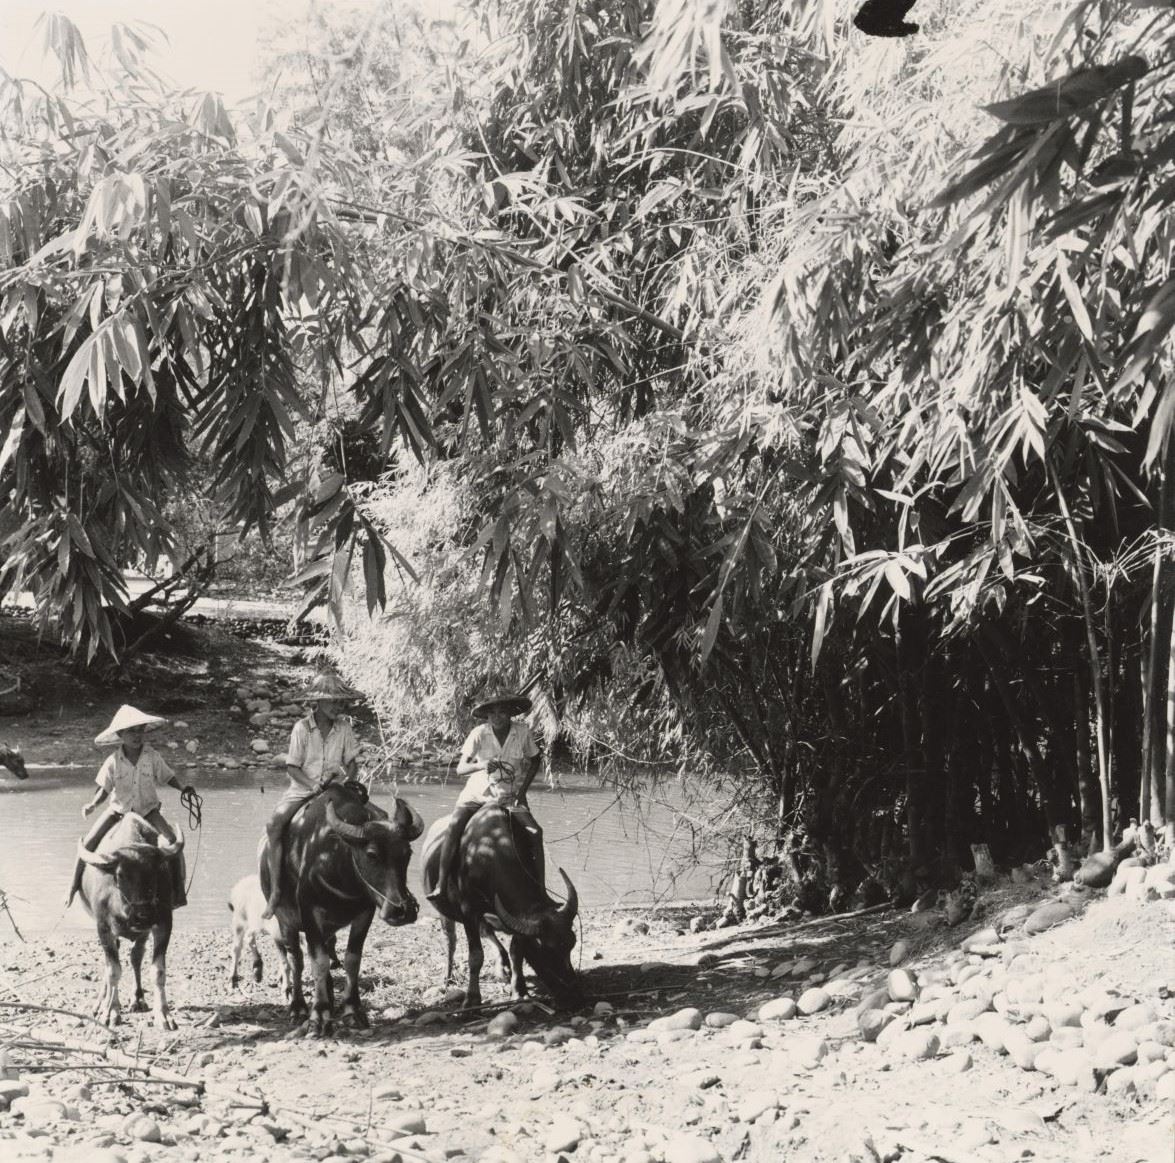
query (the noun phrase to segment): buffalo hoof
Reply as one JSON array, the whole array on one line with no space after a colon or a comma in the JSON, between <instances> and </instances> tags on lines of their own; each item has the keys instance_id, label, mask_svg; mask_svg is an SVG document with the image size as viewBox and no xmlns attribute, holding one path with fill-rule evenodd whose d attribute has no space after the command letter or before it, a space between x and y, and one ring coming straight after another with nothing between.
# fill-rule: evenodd
<instances>
[{"instance_id":1,"label":"buffalo hoof","mask_svg":"<svg viewBox=\"0 0 1175 1163\"><path fill-rule=\"evenodd\" d=\"M467 1010L479 1008L482 1004L481 994L477 994L467 994L463 1003L463 1008Z\"/></svg>"},{"instance_id":2,"label":"buffalo hoof","mask_svg":"<svg viewBox=\"0 0 1175 1163\"><path fill-rule=\"evenodd\" d=\"M231 988L236 989L240 989L240 978L238 974L233 974L230 979Z\"/></svg>"},{"instance_id":3,"label":"buffalo hoof","mask_svg":"<svg viewBox=\"0 0 1175 1163\"><path fill-rule=\"evenodd\" d=\"M341 1020L350 1024L353 1028L358 1029L365 1030L370 1028L370 1023L364 1011L358 1008L346 1008L342 1011Z\"/></svg>"},{"instance_id":4,"label":"buffalo hoof","mask_svg":"<svg viewBox=\"0 0 1175 1163\"><path fill-rule=\"evenodd\" d=\"M169 1012L156 1012L154 1019L154 1027L170 1031L176 1031L178 1027L176 1022Z\"/></svg>"},{"instance_id":5,"label":"buffalo hoof","mask_svg":"<svg viewBox=\"0 0 1175 1163\"><path fill-rule=\"evenodd\" d=\"M253 980L257 983L261 983L263 979L263 965L260 958L253 963Z\"/></svg>"},{"instance_id":6,"label":"buffalo hoof","mask_svg":"<svg viewBox=\"0 0 1175 1163\"><path fill-rule=\"evenodd\" d=\"M295 1006L290 1008L289 1021L290 1026L300 1026L308 1020L309 1016L308 1008Z\"/></svg>"},{"instance_id":7,"label":"buffalo hoof","mask_svg":"<svg viewBox=\"0 0 1175 1163\"><path fill-rule=\"evenodd\" d=\"M144 995L138 993L135 997L132 1007L132 1011L137 1013L148 1012L150 1008L147 1003Z\"/></svg>"},{"instance_id":8,"label":"buffalo hoof","mask_svg":"<svg viewBox=\"0 0 1175 1163\"><path fill-rule=\"evenodd\" d=\"M319 1016L311 1017L307 1024L305 1037L312 1039L317 1039L325 1036L329 1036L333 1031L333 1023L329 1017Z\"/></svg>"}]
</instances>

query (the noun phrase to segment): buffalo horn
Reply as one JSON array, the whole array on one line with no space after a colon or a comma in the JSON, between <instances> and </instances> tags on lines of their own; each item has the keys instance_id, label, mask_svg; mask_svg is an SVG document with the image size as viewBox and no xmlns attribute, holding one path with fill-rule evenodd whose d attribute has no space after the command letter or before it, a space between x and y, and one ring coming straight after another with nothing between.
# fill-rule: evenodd
<instances>
[{"instance_id":1,"label":"buffalo horn","mask_svg":"<svg viewBox=\"0 0 1175 1163\"><path fill-rule=\"evenodd\" d=\"M176 835L176 839L173 843L169 843L160 839L158 846L160 852L169 857L174 856L183 849L185 843L183 833L177 830Z\"/></svg>"},{"instance_id":2,"label":"buffalo horn","mask_svg":"<svg viewBox=\"0 0 1175 1163\"><path fill-rule=\"evenodd\" d=\"M410 817L410 822L408 827L404 831L405 838L410 841L419 837L422 833L424 829L424 821L417 811L407 801L402 800L398 801L408 810Z\"/></svg>"},{"instance_id":3,"label":"buffalo horn","mask_svg":"<svg viewBox=\"0 0 1175 1163\"><path fill-rule=\"evenodd\" d=\"M325 810L326 822L331 829L347 840L361 842L365 839L365 833L366 825L357 825L345 822L338 817L332 801L327 798Z\"/></svg>"},{"instance_id":4,"label":"buffalo horn","mask_svg":"<svg viewBox=\"0 0 1175 1163\"><path fill-rule=\"evenodd\" d=\"M110 870L117 862L117 854L100 854L86 849L83 844L79 842L78 847L78 858L96 868L103 870Z\"/></svg>"},{"instance_id":5,"label":"buffalo horn","mask_svg":"<svg viewBox=\"0 0 1175 1163\"><path fill-rule=\"evenodd\" d=\"M563 869L559 868L558 870L564 882L567 900L557 908L557 915L561 921L569 923L575 919L578 907L578 896L574 885Z\"/></svg>"},{"instance_id":6,"label":"buffalo horn","mask_svg":"<svg viewBox=\"0 0 1175 1163\"><path fill-rule=\"evenodd\" d=\"M518 917L509 912L499 897L496 893L494 898L495 912L509 931L522 935L532 937L538 937L540 930L540 918L530 916Z\"/></svg>"}]
</instances>

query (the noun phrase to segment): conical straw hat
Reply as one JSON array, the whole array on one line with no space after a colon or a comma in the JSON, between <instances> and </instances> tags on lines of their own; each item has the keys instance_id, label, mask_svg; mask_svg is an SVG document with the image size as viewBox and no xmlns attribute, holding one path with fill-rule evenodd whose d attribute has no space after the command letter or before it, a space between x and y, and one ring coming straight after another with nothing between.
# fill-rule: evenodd
<instances>
[{"instance_id":1,"label":"conical straw hat","mask_svg":"<svg viewBox=\"0 0 1175 1163\"><path fill-rule=\"evenodd\" d=\"M165 724L166 719L145 713L130 705L123 705L117 711L108 727L95 738L95 744L100 746L115 745L119 743L118 733L133 727L144 726L149 730Z\"/></svg>"},{"instance_id":2,"label":"conical straw hat","mask_svg":"<svg viewBox=\"0 0 1175 1163\"><path fill-rule=\"evenodd\" d=\"M354 702L363 700L363 694L349 686L332 673L325 672L317 675L309 682L300 695L303 701L329 700Z\"/></svg>"},{"instance_id":3,"label":"conical straw hat","mask_svg":"<svg viewBox=\"0 0 1175 1163\"><path fill-rule=\"evenodd\" d=\"M482 701L473 708L472 717L478 720L486 718L490 710L494 708L500 708L508 714L512 716L529 712L532 706L531 700L526 696L510 692L499 692Z\"/></svg>"}]
</instances>

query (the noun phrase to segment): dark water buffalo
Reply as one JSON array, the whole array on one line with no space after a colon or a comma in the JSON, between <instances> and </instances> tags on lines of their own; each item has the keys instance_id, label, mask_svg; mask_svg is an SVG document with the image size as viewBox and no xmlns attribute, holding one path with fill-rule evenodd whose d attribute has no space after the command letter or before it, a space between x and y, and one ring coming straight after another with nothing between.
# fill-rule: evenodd
<instances>
[{"instance_id":1,"label":"dark water buffalo","mask_svg":"<svg viewBox=\"0 0 1175 1163\"><path fill-rule=\"evenodd\" d=\"M461 839L454 872L445 897L433 903L444 918L449 947L449 970L451 975L456 923L462 923L468 941L469 979L464 1005L470 1008L481 1004L480 975L484 958L482 932L496 930L512 934L510 954L515 997L525 997L524 963L528 963L559 1006L574 1006L582 1000L582 989L570 958L576 942L575 925L578 903L575 886L560 868L568 899L560 905L550 899L545 888L541 843L513 812L500 804L487 804L469 820ZM448 818L433 823L425 843L423 875L427 892L435 886L439 869L440 840Z\"/></svg>"},{"instance_id":2,"label":"dark water buffalo","mask_svg":"<svg viewBox=\"0 0 1175 1163\"><path fill-rule=\"evenodd\" d=\"M121 1016L118 988L121 975L119 939L131 942L130 959L135 979L134 1011L147 1011L141 977L141 967L148 934L153 938L152 964L154 971L154 1025L173 1031L177 1027L169 1012L165 987L165 962L172 929L172 861L183 846L182 834L173 845L163 841L158 831L142 817L132 813L125 816L106 835L95 853L79 845L78 854L85 863L80 888L81 902L96 922L98 937L106 959L106 973L100 988L96 1017L110 1026L119 1023Z\"/></svg>"},{"instance_id":3,"label":"dark water buffalo","mask_svg":"<svg viewBox=\"0 0 1175 1163\"><path fill-rule=\"evenodd\" d=\"M309 1014L302 989L303 956L298 934L304 932L315 981L315 998L309 1030L316 1035L330 1031L334 1008L333 987L329 973L334 932L350 925L344 964L347 983L341 1014L362 1029L369 1025L359 999L358 981L360 960L365 939L375 914L392 927L415 922L419 905L407 886L407 870L411 854L410 842L423 832L423 820L406 802L397 799L391 816L344 786L331 786L309 801L290 823L283 846L282 901L275 916L280 926L279 947L288 960L291 1018L299 1022ZM262 892L269 897L268 846L263 843L259 861Z\"/></svg>"},{"instance_id":4,"label":"dark water buffalo","mask_svg":"<svg viewBox=\"0 0 1175 1163\"><path fill-rule=\"evenodd\" d=\"M0 744L0 768L5 768L13 774L19 780L24 780L28 778L28 773L20 747L15 748Z\"/></svg>"}]
</instances>

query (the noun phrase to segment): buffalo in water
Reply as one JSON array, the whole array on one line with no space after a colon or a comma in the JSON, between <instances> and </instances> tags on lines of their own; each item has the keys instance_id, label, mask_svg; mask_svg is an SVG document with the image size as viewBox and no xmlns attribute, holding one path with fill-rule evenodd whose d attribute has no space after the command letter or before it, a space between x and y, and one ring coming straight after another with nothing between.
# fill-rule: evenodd
<instances>
[{"instance_id":1,"label":"buffalo in water","mask_svg":"<svg viewBox=\"0 0 1175 1163\"><path fill-rule=\"evenodd\" d=\"M359 967L365 938L376 914L392 927L415 922L420 906L406 885L411 842L423 832L423 820L407 803L397 798L391 816L350 786L332 784L310 799L292 819L286 831L281 869L283 898L275 915L280 927L279 948L287 959L291 1018L298 1023L309 1016L309 1033L329 1033L335 1009L330 969L334 933L350 925L344 964L347 985L340 1014L360 1029L369 1026L359 998ZM302 988L303 955L298 933L304 933L316 985L313 1012L308 1011ZM259 862L262 893L269 898L268 843L263 840Z\"/></svg>"},{"instance_id":2,"label":"buffalo in water","mask_svg":"<svg viewBox=\"0 0 1175 1163\"><path fill-rule=\"evenodd\" d=\"M575 888L563 869L559 869L568 897L561 905L551 900L546 891L541 838L522 822L526 817L502 804L490 802L471 817L463 832L446 895L433 903L444 919L449 952L449 973L451 977L456 923L463 925L468 943L469 977L464 1004L467 1009L481 1005L480 976L485 957L481 939L483 931L498 945L494 930L511 934L510 959L515 997L527 996L523 965L528 963L559 1006L578 1005L584 995L570 956L576 943L575 922L579 902ZM426 891L431 891L437 881L441 840L448 818L433 823L425 840L423 874Z\"/></svg>"},{"instance_id":3,"label":"buffalo in water","mask_svg":"<svg viewBox=\"0 0 1175 1163\"><path fill-rule=\"evenodd\" d=\"M172 929L173 862L183 845L182 834L173 845L163 841L159 832L141 816L129 812L110 830L94 853L79 845L78 852L85 865L80 886L81 902L96 922L98 937L106 959L106 972L99 991L97 1019L111 1026L122 1019L118 988L121 975L119 939L131 942L130 959L135 979L134 1011L147 1011L141 977L141 967L148 934L153 938L152 964L154 971L154 1025L173 1031L177 1026L169 1011L165 989L166 955Z\"/></svg>"}]
</instances>

